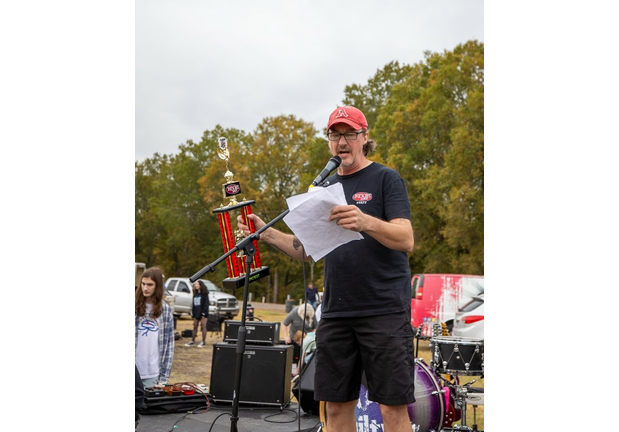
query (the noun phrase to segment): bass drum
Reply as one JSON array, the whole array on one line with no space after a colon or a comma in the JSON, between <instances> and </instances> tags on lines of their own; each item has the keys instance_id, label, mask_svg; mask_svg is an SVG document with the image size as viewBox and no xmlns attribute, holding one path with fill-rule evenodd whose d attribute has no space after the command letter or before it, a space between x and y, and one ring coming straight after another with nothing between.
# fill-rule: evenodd
<instances>
[{"instance_id":1,"label":"bass drum","mask_svg":"<svg viewBox=\"0 0 619 432\"><path fill-rule=\"evenodd\" d=\"M416 359L414 367L415 381L415 389L414 394L416 401L408 405L408 414L414 432L439 432L443 426L449 398L440 384L439 378L427 365L422 359ZM355 413L357 432L367 432L384 430L379 404L368 399L368 390L362 383L358 402L355 409ZM322 425L321 432L338 432L329 430L325 401L320 401L320 418Z\"/></svg>"}]
</instances>

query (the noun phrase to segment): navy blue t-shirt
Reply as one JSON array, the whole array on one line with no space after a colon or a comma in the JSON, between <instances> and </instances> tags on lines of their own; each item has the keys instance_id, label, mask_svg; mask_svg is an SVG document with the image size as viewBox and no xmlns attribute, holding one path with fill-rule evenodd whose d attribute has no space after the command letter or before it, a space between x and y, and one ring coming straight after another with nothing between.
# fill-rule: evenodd
<instances>
[{"instance_id":1,"label":"navy blue t-shirt","mask_svg":"<svg viewBox=\"0 0 619 432\"><path fill-rule=\"evenodd\" d=\"M325 286L321 315L326 318L380 315L410 310L411 279L407 253L386 248L366 233L362 232L364 239L349 242L337 248L325 256L324 282ZM336 174L326 179L329 185L341 182L348 205L358 205L362 212L386 221L398 218L410 219L410 204L404 180L395 170L374 162L367 167L350 175L342 176Z\"/></svg>"}]
</instances>

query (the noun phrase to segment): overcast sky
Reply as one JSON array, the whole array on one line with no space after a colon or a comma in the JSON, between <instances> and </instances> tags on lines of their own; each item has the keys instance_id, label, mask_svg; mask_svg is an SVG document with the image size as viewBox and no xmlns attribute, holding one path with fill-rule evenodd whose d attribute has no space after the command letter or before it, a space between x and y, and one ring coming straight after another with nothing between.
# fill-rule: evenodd
<instances>
[{"instance_id":1,"label":"overcast sky","mask_svg":"<svg viewBox=\"0 0 619 432\"><path fill-rule=\"evenodd\" d=\"M484 41L484 3L480 0L446 0L430 1L392 0L380 1L358 0L353 2L281 0L260 1L240 0L230 2L138 0L136 4L135 49L135 159L141 161L157 153L172 154L188 139L199 141L204 131L213 129L217 125L252 132L265 117L293 114L322 130L331 111L342 102L345 85L363 84L387 63L396 60L403 64L413 64L421 61L425 50L443 52L469 40Z\"/></svg>"}]
</instances>

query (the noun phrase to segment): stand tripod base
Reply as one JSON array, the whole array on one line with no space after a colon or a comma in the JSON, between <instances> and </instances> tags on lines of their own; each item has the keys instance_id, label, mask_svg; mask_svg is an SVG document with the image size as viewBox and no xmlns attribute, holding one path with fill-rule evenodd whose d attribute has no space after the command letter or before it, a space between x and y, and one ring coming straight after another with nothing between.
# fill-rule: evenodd
<instances>
[{"instance_id":1,"label":"stand tripod base","mask_svg":"<svg viewBox=\"0 0 619 432\"><path fill-rule=\"evenodd\" d=\"M245 282L245 275L234 278L228 278L224 279L222 283L224 288L234 290L244 286ZM269 275L270 274L269 267L264 266L250 273L249 280L251 282L253 282Z\"/></svg>"}]
</instances>

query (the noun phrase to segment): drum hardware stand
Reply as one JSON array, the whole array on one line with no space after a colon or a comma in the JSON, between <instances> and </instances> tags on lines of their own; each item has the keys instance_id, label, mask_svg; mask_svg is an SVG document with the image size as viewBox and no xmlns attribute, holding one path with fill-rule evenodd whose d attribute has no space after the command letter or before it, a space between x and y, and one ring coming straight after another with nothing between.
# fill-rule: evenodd
<instances>
[{"instance_id":1,"label":"drum hardware stand","mask_svg":"<svg viewBox=\"0 0 619 432\"><path fill-rule=\"evenodd\" d=\"M462 425L458 429L464 430L468 430L472 431L472 429L466 426L466 400L468 393L468 388L465 386L461 386L459 385L455 387L456 391L455 402L455 408L461 410L461 417Z\"/></svg>"},{"instance_id":2,"label":"drum hardware stand","mask_svg":"<svg viewBox=\"0 0 619 432\"><path fill-rule=\"evenodd\" d=\"M477 431L476 413L476 411L477 405L473 405L473 412L474 410L473 417L473 430Z\"/></svg>"},{"instance_id":3,"label":"drum hardware stand","mask_svg":"<svg viewBox=\"0 0 619 432\"><path fill-rule=\"evenodd\" d=\"M462 385L447 383L455 389L455 395L454 408L461 410L461 417L462 425L454 425L453 431L464 431L477 432L476 413L476 405L473 405L474 413L473 427L472 428L466 425L466 408L467 404L466 400L469 394L469 387L478 380L476 379ZM459 382L459 378L456 374L455 378L455 382ZM483 374L481 378L483 380Z\"/></svg>"},{"instance_id":4,"label":"drum hardware stand","mask_svg":"<svg viewBox=\"0 0 619 432\"><path fill-rule=\"evenodd\" d=\"M244 285L244 296L243 300L244 304L248 304L250 276L250 265L252 258L256 252L256 247L253 242L258 240L261 233L269 228L288 214L288 209L274 219L259 230L251 234L240 241L231 249L212 263L208 265L189 278L192 284L208 272L213 272L216 266L227 259L229 256L238 251L243 251L247 264ZM239 409L239 403L243 354L245 350L246 330L246 313L247 307L242 308L242 318L237 337L235 382L233 396L233 403L231 419L231 432L238 432L237 424L239 419L238 413Z\"/></svg>"},{"instance_id":5,"label":"drum hardware stand","mask_svg":"<svg viewBox=\"0 0 619 432\"><path fill-rule=\"evenodd\" d=\"M477 432L476 412L477 404L473 404L473 412L474 410L473 417L473 430ZM470 395L469 391L469 387L478 380L476 379L475 379L464 385L464 387L467 387L467 394L465 398ZM480 379L484 379L482 374ZM472 392L473 394L476 392Z\"/></svg>"},{"instance_id":6,"label":"drum hardware stand","mask_svg":"<svg viewBox=\"0 0 619 432\"><path fill-rule=\"evenodd\" d=\"M418 358L419 342L419 341L421 338L421 326L418 327L414 336L416 340L415 358Z\"/></svg>"}]
</instances>

